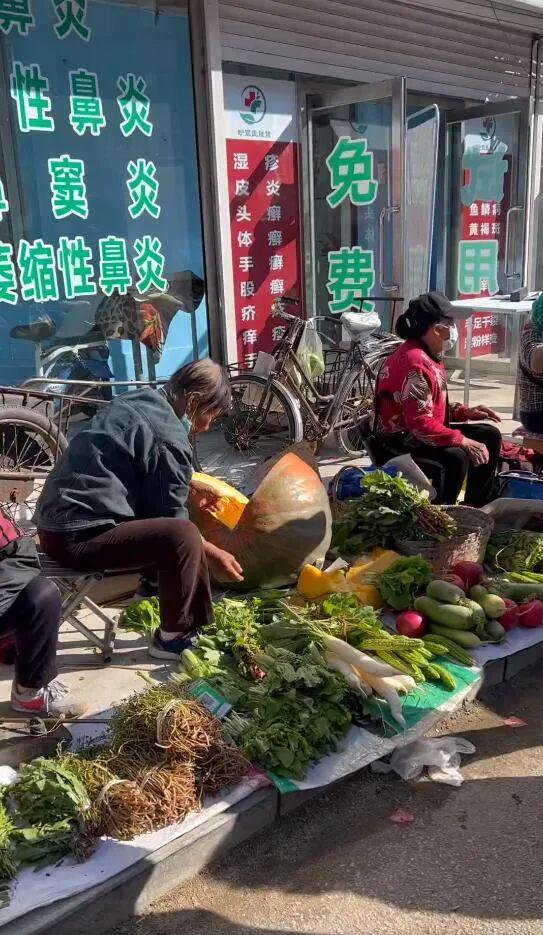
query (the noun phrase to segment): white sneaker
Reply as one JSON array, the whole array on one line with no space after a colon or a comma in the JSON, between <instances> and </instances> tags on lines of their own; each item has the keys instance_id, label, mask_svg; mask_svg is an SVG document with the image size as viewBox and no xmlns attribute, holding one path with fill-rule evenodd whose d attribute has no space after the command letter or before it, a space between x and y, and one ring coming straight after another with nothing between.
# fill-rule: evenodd
<instances>
[{"instance_id":1,"label":"white sneaker","mask_svg":"<svg viewBox=\"0 0 543 935\"><path fill-rule=\"evenodd\" d=\"M87 709L87 705L79 699L58 679L54 679L41 689L36 690L30 689L19 691L15 682L12 686L11 697L11 708L16 711L38 717L77 718L84 714Z\"/></svg>"}]
</instances>

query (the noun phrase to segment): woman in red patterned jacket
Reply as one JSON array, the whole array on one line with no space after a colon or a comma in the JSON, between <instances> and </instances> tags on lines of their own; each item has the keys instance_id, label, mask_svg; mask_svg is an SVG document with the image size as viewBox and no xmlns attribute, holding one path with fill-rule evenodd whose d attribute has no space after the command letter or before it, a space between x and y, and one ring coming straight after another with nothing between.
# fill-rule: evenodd
<instances>
[{"instance_id":1,"label":"woman in red patterned jacket","mask_svg":"<svg viewBox=\"0 0 543 935\"><path fill-rule=\"evenodd\" d=\"M457 342L455 318L464 317L442 293L430 292L412 301L396 323L396 332L404 341L381 368L376 391L377 436L388 456L409 453L431 481L437 493L436 502L454 504L466 479L465 503L478 507L490 501L495 496L496 476L501 446L501 434L496 427L487 423L467 424L468 420L500 422L499 415L484 406L468 408L458 404L449 406L443 353Z\"/></svg>"}]
</instances>

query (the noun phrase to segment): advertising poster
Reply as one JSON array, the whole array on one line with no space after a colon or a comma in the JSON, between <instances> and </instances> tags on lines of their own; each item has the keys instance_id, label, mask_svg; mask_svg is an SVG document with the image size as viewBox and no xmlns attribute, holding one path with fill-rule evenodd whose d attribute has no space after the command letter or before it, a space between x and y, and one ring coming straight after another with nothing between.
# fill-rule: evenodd
<instances>
[{"instance_id":1,"label":"advertising poster","mask_svg":"<svg viewBox=\"0 0 543 935\"><path fill-rule=\"evenodd\" d=\"M234 282L238 361L248 367L253 364L259 351L271 352L285 332L286 322L276 314L276 303L285 295L300 300L300 234L296 105L294 83L283 81L224 75L227 144L226 148ZM293 313L297 309L289 305L286 311Z\"/></svg>"}]
</instances>

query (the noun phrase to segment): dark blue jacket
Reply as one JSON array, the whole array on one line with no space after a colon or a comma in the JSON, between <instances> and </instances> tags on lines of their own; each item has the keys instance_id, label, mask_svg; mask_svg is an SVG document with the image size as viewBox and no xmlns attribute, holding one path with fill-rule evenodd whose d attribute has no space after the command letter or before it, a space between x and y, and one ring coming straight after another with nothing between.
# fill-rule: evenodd
<instances>
[{"instance_id":1,"label":"dark blue jacket","mask_svg":"<svg viewBox=\"0 0 543 935\"><path fill-rule=\"evenodd\" d=\"M37 505L35 519L38 529L50 531L76 531L95 526L115 525L129 520L160 517L187 518L186 500L192 471L192 451L186 427L176 414L164 391L146 388L116 398L98 410L89 427L74 437L64 455L48 477Z\"/></svg>"}]
</instances>

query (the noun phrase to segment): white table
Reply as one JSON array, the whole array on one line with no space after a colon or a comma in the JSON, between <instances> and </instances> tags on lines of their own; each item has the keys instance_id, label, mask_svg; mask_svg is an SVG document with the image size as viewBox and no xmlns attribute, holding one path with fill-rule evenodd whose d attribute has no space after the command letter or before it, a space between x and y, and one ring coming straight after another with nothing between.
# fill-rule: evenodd
<instances>
[{"instance_id":1,"label":"white table","mask_svg":"<svg viewBox=\"0 0 543 935\"><path fill-rule=\"evenodd\" d=\"M528 315L538 293L534 293L530 298L517 302L511 302L509 296L498 296L457 300L452 302L453 306L465 309L470 309L474 312L481 311L502 313L520 316ZM467 351L465 359L464 378L464 405L469 406L472 346L473 317L467 318Z\"/></svg>"}]
</instances>

